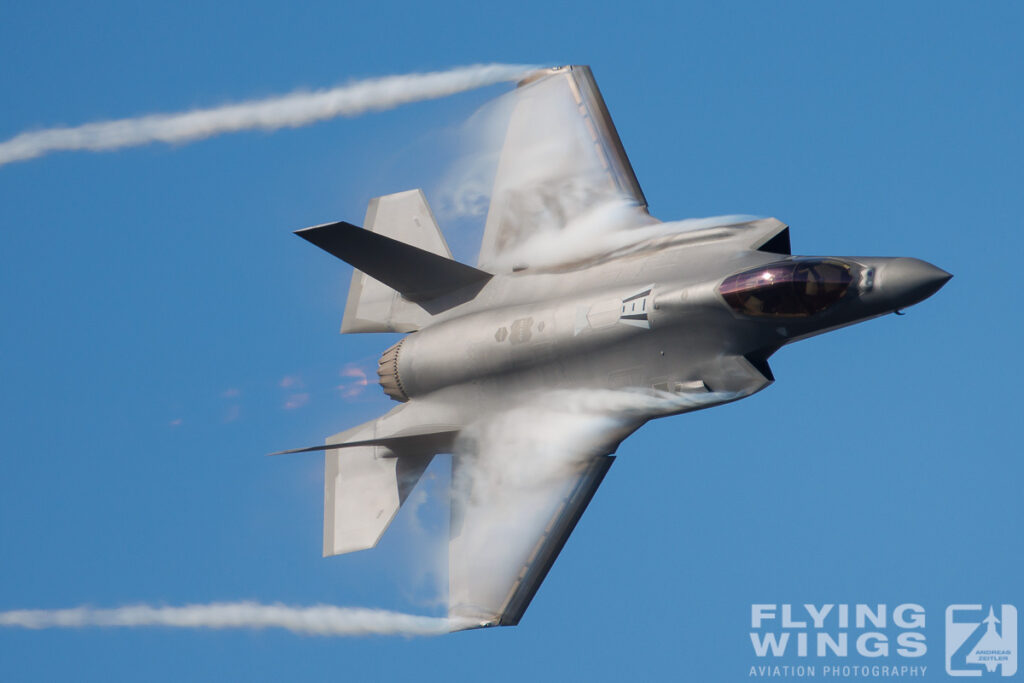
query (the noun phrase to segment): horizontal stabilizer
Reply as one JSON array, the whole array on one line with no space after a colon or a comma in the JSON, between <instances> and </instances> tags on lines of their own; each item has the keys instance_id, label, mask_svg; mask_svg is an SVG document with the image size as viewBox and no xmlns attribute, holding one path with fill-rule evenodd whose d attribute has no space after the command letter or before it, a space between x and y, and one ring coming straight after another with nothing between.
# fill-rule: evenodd
<instances>
[{"instance_id":1,"label":"horizontal stabilizer","mask_svg":"<svg viewBox=\"0 0 1024 683\"><path fill-rule=\"evenodd\" d=\"M454 426L438 424L423 424L386 436L377 437L382 431L379 419L326 438L327 445L298 451L325 450L324 533L323 556L331 556L371 548L375 546L435 455L449 449L456 432Z\"/></svg>"},{"instance_id":2,"label":"horizontal stabilizer","mask_svg":"<svg viewBox=\"0 0 1024 683\"><path fill-rule=\"evenodd\" d=\"M375 546L422 475L433 456L428 455L397 457L384 447L370 445L325 453L324 538L323 553L325 557L371 548Z\"/></svg>"},{"instance_id":3,"label":"horizontal stabilizer","mask_svg":"<svg viewBox=\"0 0 1024 683\"><path fill-rule=\"evenodd\" d=\"M417 303L430 312L438 311L472 299L493 275L486 272L345 222L338 222L298 230L296 234L375 279L396 290L407 300ZM429 305L448 295L456 295L445 305Z\"/></svg>"}]
</instances>

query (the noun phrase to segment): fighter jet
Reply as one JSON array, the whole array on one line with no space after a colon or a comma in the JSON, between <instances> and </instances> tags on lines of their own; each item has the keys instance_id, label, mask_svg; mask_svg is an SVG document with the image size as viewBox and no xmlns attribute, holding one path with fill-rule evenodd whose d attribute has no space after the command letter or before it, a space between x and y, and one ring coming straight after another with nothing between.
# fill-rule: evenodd
<instances>
[{"instance_id":1,"label":"fighter jet","mask_svg":"<svg viewBox=\"0 0 1024 683\"><path fill-rule=\"evenodd\" d=\"M793 256L788 225L773 218L731 217L665 222L654 219L588 66L568 66L533 72L497 103L507 121L476 266L456 262L420 189L372 199L361 227L340 221L300 230L296 234L355 267L340 333L402 333L406 336L382 353L377 371L383 392L400 404L380 418L328 437L324 445L284 452L325 451L324 557L375 547L435 454L452 453L451 520L449 547L449 614L455 629L517 624L612 464L618 444L648 420L736 401L760 391L775 381L768 360L783 345L906 308L934 294L952 277L949 273L916 258Z\"/></svg>"}]
</instances>

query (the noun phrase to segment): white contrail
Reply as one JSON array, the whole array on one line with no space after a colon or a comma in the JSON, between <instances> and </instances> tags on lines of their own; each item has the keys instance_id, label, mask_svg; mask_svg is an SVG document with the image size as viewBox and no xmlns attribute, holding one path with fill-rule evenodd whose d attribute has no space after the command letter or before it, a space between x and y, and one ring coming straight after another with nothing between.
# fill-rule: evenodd
<instances>
[{"instance_id":1,"label":"white contrail","mask_svg":"<svg viewBox=\"0 0 1024 683\"><path fill-rule=\"evenodd\" d=\"M504 81L518 80L536 67L522 65L486 64L454 68L446 71L389 76L359 81L333 88L308 92L296 92L286 95L173 114L159 114L26 132L0 143L0 165L34 158L51 152L65 150L109 150L157 142L176 143L190 142L224 133L255 129L274 130L285 127L297 127L340 116L355 116L369 111L389 109L403 104L438 98Z\"/></svg>"},{"instance_id":2,"label":"white contrail","mask_svg":"<svg viewBox=\"0 0 1024 683\"><path fill-rule=\"evenodd\" d=\"M54 628L163 626L167 627L224 629L229 628L259 629L280 628L304 635L344 636L393 635L418 636L438 635L467 627L461 620L405 614L383 610L322 605L303 607L247 602L187 605L179 607L136 605L107 609L86 607L52 610L20 610L0 612L0 626L34 629Z\"/></svg>"}]
</instances>

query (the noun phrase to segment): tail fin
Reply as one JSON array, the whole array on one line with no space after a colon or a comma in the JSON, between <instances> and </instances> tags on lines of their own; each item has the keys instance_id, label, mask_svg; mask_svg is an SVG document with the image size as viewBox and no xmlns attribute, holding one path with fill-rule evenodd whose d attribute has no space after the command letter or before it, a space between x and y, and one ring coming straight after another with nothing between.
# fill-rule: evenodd
<instances>
[{"instance_id":1,"label":"tail fin","mask_svg":"<svg viewBox=\"0 0 1024 683\"><path fill-rule=\"evenodd\" d=\"M364 222L367 229L379 234L446 258L453 258L444 237L439 228L421 189L415 189L374 198L370 200Z\"/></svg>"},{"instance_id":2,"label":"tail fin","mask_svg":"<svg viewBox=\"0 0 1024 683\"><path fill-rule=\"evenodd\" d=\"M367 209L365 230L344 222L320 225L295 233L355 267L341 329L342 333L369 332L407 332L419 329L431 315L472 299L490 278L490 274L452 260L448 247L420 189L374 198Z\"/></svg>"}]
</instances>

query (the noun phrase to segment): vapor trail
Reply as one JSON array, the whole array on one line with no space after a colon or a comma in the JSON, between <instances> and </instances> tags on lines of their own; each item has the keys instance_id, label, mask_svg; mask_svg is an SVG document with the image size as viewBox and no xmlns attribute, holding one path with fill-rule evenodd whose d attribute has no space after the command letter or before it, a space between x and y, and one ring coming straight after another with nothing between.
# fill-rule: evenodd
<instances>
[{"instance_id":1,"label":"vapor trail","mask_svg":"<svg viewBox=\"0 0 1024 683\"><path fill-rule=\"evenodd\" d=\"M0 143L0 165L31 159L51 152L65 150L109 150L158 142L181 143L194 141L225 133L256 129L271 131L286 127L297 127L340 116L355 116L370 111L390 109L407 103L438 98L504 81L517 80L536 67L521 65L486 64L460 67L445 71L391 76L364 80L333 88L308 92L300 91L286 95L173 114L158 114L26 132Z\"/></svg>"},{"instance_id":2,"label":"vapor trail","mask_svg":"<svg viewBox=\"0 0 1024 683\"><path fill-rule=\"evenodd\" d=\"M87 607L53 610L21 610L0 612L0 626L34 629L51 628L162 626L168 627L221 629L230 628L258 629L279 628L305 635L341 636L393 635L418 636L438 635L467 626L458 620L412 615L382 610L321 605L310 607L296 607L279 604L262 604L249 602L188 605L179 607L136 605L107 609Z\"/></svg>"}]
</instances>

